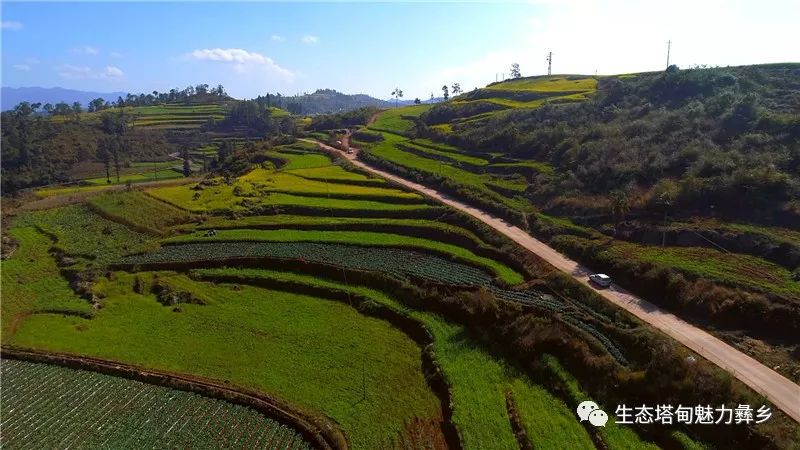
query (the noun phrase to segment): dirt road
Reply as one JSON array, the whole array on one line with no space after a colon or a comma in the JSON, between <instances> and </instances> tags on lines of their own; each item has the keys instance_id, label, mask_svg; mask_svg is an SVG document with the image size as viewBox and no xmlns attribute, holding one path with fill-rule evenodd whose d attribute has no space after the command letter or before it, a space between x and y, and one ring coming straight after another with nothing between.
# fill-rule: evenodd
<instances>
[{"instance_id":1,"label":"dirt road","mask_svg":"<svg viewBox=\"0 0 800 450\"><path fill-rule=\"evenodd\" d=\"M636 296L613 284L609 289L597 289L598 294L673 338L720 367L765 397L796 421L800 422L800 386L710 334L663 310L659 307ZM433 189L370 166L356 159L357 153L349 154L312 140L306 140L321 146L326 150L343 156L356 166L409 188L466 213L485 223L545 260L558 269L571 275L578 281L593 288L588 281L589 270L518 228L469 205L450 198Z\"/></svg>"}]
</instances>

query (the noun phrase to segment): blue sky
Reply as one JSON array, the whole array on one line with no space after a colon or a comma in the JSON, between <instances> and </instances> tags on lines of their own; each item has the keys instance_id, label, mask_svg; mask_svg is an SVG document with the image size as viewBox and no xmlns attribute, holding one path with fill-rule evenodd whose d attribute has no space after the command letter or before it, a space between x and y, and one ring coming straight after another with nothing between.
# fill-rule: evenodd
<instances>
[{"instance_id":1,"label":"blue sky","mask_svg":"<svg viewBox=\"0 0 800 450\"><path fill-rule=\"evenodd\" d=\"M438 96L442 85L458 82L467 90L490 82L518 61L525 76L546 72L545 52L553 50L554 73L618 73L663 69L668 38L673 41L672 61L684 67L697 64L728 65L800 60L800 9L795 0L747 1L705 0L639 1L609 0L536 0L528 2L484 3L252 3L181 2L177 3L2 3L2 86L57 86L86 90L147 92L202 83L223 84L234 97L252 97L265 92L300 93L328 87L349 93L366 93L387 99L394 86L402 87L408 98Z\"/></svg>"}]
</instances>

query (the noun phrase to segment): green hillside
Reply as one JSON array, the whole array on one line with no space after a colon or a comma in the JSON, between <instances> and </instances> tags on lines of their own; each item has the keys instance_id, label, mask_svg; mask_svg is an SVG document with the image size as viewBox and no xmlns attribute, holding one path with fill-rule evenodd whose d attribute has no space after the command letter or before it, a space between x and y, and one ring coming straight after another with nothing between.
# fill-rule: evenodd
<instances>
[{"instance_id":1,"label":"green hillside","mask_svg":"<svg viewBox=\"0 0 800 450\"><path fill-rule=\"evenodd\" d=\"M740 329L761 345L745 347L755 356L782 368L790 378L800 377L791 353L800 342L800 244L780 237L800 231L800 64L778 65L686 70L599 77L560 75L512 79L459 95L444 103L386 110L368 127L377 138L355 134L361 160L432 185L486 209L526 229L595 269L612 274L622 285L692 320L712 321L723 337L737 343Z\"/></svg>"}]
</instances>

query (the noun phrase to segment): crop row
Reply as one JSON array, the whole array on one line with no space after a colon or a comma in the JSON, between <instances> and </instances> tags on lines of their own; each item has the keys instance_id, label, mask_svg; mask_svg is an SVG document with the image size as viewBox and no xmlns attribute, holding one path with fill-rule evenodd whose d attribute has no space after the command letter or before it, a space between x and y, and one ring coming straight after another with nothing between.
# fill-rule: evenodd
<instances>
[{"instance_id":1,"label":"crop row","mask_svg":"<svg viewBox=\"0 0 800 450\"><path fill-rule=\"evenodd\" d=\"M218 448L224 447L290 449L306 449L311 448L295 430L272 420L249 408L181 391L88 371L14 360L2 360L3 396L0 446L7 449L28 448Z\"/></svg>"},{"instance_id":2,"label":"crop row","mask_svg":"<svg viewBox=\"0 0 800 450\"><path fill-rule=\"evenodd\" d=\"M432 255L406 249L305 242L258 242L228 242L224 243L195 243L180 245L168 245L155 252L129 256L122 260L122 264L149 264L202 261L216 261L234 258L263 257L298 260L333 265L349 269L376 271L387 273L404 280L412 276L446 284L477 286L489 286L492 282L492 277L479 269Z\"/></svg>"}]
</instances>

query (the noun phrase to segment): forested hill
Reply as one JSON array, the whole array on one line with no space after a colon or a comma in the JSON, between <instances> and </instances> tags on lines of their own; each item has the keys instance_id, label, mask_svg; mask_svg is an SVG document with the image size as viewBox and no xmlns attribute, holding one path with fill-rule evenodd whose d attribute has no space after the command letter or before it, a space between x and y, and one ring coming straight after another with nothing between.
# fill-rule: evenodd
<instances>
[{"instance_id":1,"label":"forested hill","mask_svg":"<svg viewBox=\"0 0 800 450\"><path fill-rule=\"evenodd\" d=\"M363 94L345 94L332 89L319 89L313 93L293 96L282 96L278 94L266 94L257 98L260 102L286 109L295 114L311 115L351 111L363 107L387 108L394 105L392 103Z\"/></svg>"},{"instance_id":2,"label":"forested hill","mask_svg":"<svg viewBox=\"0 0 800 450\"><path fill-rule=\"evenodd\" d=\"M757 66L679 70L674 66L665 72L601 77L544 77L524 78L488 86L434 107L420 117L419 133L463 148L490 153L501 159L536 161L551 169L533 178L524 195L542 209L575 217L601 215L615 209L625 212L660 215L667 204L671 214L744 216L749 220L796 226L800 215L800 64L774 64Z\"/></svg>"}]
</instances>

